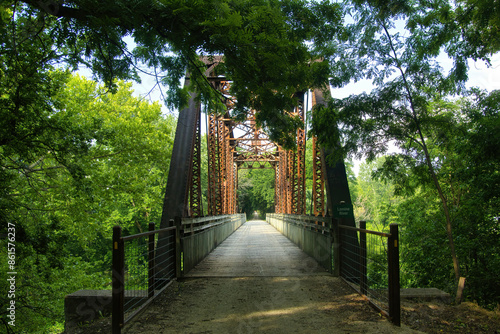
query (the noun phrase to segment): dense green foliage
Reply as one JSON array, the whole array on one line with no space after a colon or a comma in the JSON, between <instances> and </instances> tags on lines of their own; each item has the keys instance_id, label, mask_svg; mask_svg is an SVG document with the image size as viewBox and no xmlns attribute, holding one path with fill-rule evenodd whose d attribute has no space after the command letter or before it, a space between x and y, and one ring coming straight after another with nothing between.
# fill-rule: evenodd
<instances>
[{"instance_id":1,"label":"dense green foliage","mask_svg":"<svg viewBox=\"0 0 500 334\"><path fill-rule=\"evenodd\" d=\"M109 272L111 256L111 228L118 223L129 233L142 232L150 221L159 221L163 194L172 146L174 122L172 117L163 118L159 104L150 105L133 97L129 84L117 83L116 94L109 94L94 82L62 72L51 72L51 76L58 78L60 85L49 97L55 107L42 113L37 121L44 124L46 131L39 129L29 133L29 145L14 140L0 147L0 159L2 175L2 233L7 233L7 222L15 225L16 283L16 333L47 332L52 325L55 332L63 322L63 304L65 295L80 289L105 288L110 284ZM6 259L7 239L0 241L2 256ZM1 297L2 310L6 310L8 300L5 294ZM8 273L7 261L1 261L1 270ZM7 292L7 281L2 280L0 288ZM29 125L25 123L22 130L30 131Z\"/></svg>"},{"instance_id":2,"label":"dense green foliage","mask_svg":"<svg viewBox=\"0 0 500 334\"><path fill-rule=\"evenodd\" d=\"M238 201L239 209L246 214L248 219L265 219L265 212L274 212L275 180L275 172L271 169L264 169L256 168L254 169L241 169L238 173L238 177L239 181L238 186Z\"/></svg>"},{"instance_id":3,"label":"dense green foliage","mask_svg":"<svg viewBox=\"0 0 500 334\"><path fill-rule=\"evenodd\" d=\"M128 233L143 230L147 221L158 221L169 162L174 120L161 116L159 105L148 105L131 96L130 86L118 80L139 80L138 72L150 72L167 91L166 105L174 109L186 103L188 87L180 86L186 71L206 106L222 111L226 97L220 96L203 76L206 66L198 57L224 55L225 63L218 69L231 80L235 106L233 117L243 119L250 108L257 109L257 122L269 132L270 138L291 149L299 120L287 114L297 103L295 92L315 88L340 87L352 81L371 78L376 88L371 92L333 100L314 112L313 131L325 147L336 147L334 160L350 155L364 156L372 160L386 153L391 143L400 148L400 153L387 156L376 165L366 165L351 190L358 216L383 229L391 222L401 223L405 250L406 286L438 286L452 291L454 277L467 276L467 297L490 306L498 303L499 243L499 120L500 98L498 92L465 91L468 59L489 61L489 57L500 50L500 4L493 0L431 0L354 0L345 2L292 0L194 0L62 1L0 1L0 233L7 235L8 222L16 225L19 324L26 326L20 332L44 331L62 320L62 295L82 287L91 288L108 283L110 228L119 221ZM272 170L240 172L240 209L253 214L272 211L274 195ZM67 73L84 65L103 86ZM444 51L454 62L446 72L436 59ZM372 173L390 183L383 185L368 177ZM308 166L306 185L311 188L312 173ZM7 240L3 238L0 245L3 257ZM7 263L2 262L0 269L7 273Z\"/></svg>"},{"instance_id":4,"label":"dense green foliage","mask_svg":"<svg viewBox=\"0 0 500 334\"><path fill-rule=\"evenodd\" d=\"M487 307L494 308L500 301L497 291L500 268L499 215L500 200L498 194L500 183L500 144L499 91L488 94L477 91L470 96L453 103L448 102L434 105L434 116L440 119L429 133L428 143L433 156L437 174L443 185L443 192L449 202L457 254L461 264L461 273L467 280L465 295L468 300L474 300ZM452 262L448 261L449 254L444 245L447 239L442 208L434 186L424 168L419 167L424 162L416 156L400 153L388 156L362 167L356 184L351 186L356 190L355 212L358 219L367 219L374 230L387 230L389 223L398 223L401 227L402 284L407 287L436 287L455 293Z\"/></svg>"},{"instance_id":5,"label":"dense green foliage","mask_svg":"<svg viewBox=\"0 0 500 334\"><path fill-rule=\"evenodd\" d=\"M367 157L370 161L387 152L391 144L398 147L401 153L387 157L379 170L381 174L393 181L397 193L424 186L429 203L439 202L441 206L433 219L441 219L445 230L456 283L465 272L469 273L469 263L460 263L469 256L460 252L463 226L475 229L479 227L478 216L489 225L494 224L493 217L498 216L496 199L497 195L488 191L481 204L475 203L480 209L471 217L463 211L463 191L469 187L467 179L449 179L460 168L464 172L473 170L473 165L462 165L458 162L474 163L470 160L472 145L466 156L459 144L468 143L468 136L479 123L486 122L491 128L481 127L487 134L497 127L498 109L496 94L476 94L476 98L467 101L483 111L482 103L488 105L489 114L477 111L473 121L469 121L471 110L449 102L451 95L465 94L468 58L489 61L489 57L499 49L497 43L486 30L497 27L497 20L488 15L473 28L467 20L478 21L477 14L486 8L488 2L471 3L459 0L454 8L448 1L396 1L386 2L362 1L344 2L343 7L346 14L345 33L332 40L330 60L333 76L331 84L339 87L352 80L371 79L375 87L371 92L353 95L343 99L331 99L326 107L321 107L314 113L313 128L323 146L336 147L331 160L341 159L347 154ZM443 49L455 62L447 74L437 59ZM492 144L475 141L481 157ZM494 157L488 163L490 173L499 173ZM338 124L337 129L330 134L326 130L330 124ZM480 184L482 194L491 183ZM436 229L437 224L430 224L431 231ZM447 165L452 159L456 163ZM483 139L485 134L477 135ZM492 10L499 9L493 5Z\"/></svg>"},{"instance_id":6,"label":"dense green foliage","mask_svg":"<svg viewBox=\"0 0 500 334\"><path fill-rule=\"evenodd\" d=\"M214 90L203 75L206 67L199 59L199 55L210 57L223 54L225 63L218 69L234 82L231 88L235 104L234 117L244 117L249 108L260 111L257 117L259 123L268 128L272 138L288 146L293 146L291 135L300 124L297 118L290 117L286 112L296 105L295 92L325 85L329 76L327 62L310 62L319 55L305 43L312 40L320 44L330 39L340 28L337 24L340 15L339 6L325 2L309 2L302 0L229 0L219 1L179 0L154 2L147 0L102 2L88 1L3 1L1 9L6 23L13 21L17 24L22 19L34 30L33 34L50 36L50 41L45 49L49 50L52 43L55 54L49 56L75 67L81 64L91 69L95 76L113 90L115 79L137 79L137 72L145 67L156 76L159 83L166 85L168 91L167 104L176 108L187 102L187 90L180 85L187 70L190 74L191 83L205 101L217 108L223 108L220 94ZM135 44L130 51L127 43L131 38Z\"/></svg>"}]
</instances>

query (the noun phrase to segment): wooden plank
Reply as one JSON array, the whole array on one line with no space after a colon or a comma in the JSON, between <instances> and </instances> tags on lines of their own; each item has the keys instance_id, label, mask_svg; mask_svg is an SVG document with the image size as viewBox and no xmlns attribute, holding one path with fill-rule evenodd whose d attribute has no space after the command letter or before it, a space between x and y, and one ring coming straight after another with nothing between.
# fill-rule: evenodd
<instances>
[{"instance_id":1,"label":"wooden plank","mask_svg":"<svg viewBox=\"0 0 500 334\"><path fill-rule=\"evenodd\" d=\"M243 225L213 251L191 271L185 277L225 277L288 276L327 275L329 274L312 258L306 254L273 227L264 221L249 221Z\"/></svg>"}]
</instances>

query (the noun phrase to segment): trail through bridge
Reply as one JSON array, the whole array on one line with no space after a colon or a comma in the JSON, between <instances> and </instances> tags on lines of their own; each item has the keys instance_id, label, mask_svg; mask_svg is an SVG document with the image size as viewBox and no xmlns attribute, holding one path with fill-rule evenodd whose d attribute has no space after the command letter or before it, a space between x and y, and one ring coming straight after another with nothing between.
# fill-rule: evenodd
<instances>
[{"instance_id":1,"label":"trail through bridge","mask_svg":"<svg viewBox=\"0 0 500 334\"><path fill-rule=\"evenodd\" d=\"M265 221L252 220L245 223L180 280L175 282L149 307L126 326L124 333L142 333L146 334L169 333L265 333L273 334L308 333L418 333L407 328L396 327L383 318L369 306L364 298L349 287L341 278L332 276L316 261Z\"/></svg>"},{"instance_id":2,"label":"trail through bridge","mask_svg":"<svg viewBox=\"0 0 500 334\"><path fill-rule=\"evenodd\" d=\"M340 160L331 165L325 157L331 152L319 148L314 137L312 161L306 161L305 149L306 139L305 127L296 131L296 150L287 150L272 142L263 130L258 126L256 110L249 111L245 121L236 121L232 116L233 101L230 95L230 82L216 70L222 58L203 58L206 67L205 76L219 94L225 106L224 112L207 111L208 189L202 189L201 168L201 127L202 107L196 92L192 92L188 106L179 113L160 227L149 226L151 231L140 235L123 237L119 228L114 231L113 278L113 331L118 334L125 324L143 309L175 281L203 277L300 277L331 276L340 277L399 326L399 275L397 226L393 226L390 233L368 231L363 223L355 224L344 163ZM266 215L266 221L247 222L244 214L238 213L238 171L244 168L272 168L275 172L275 212ZM308 92L297 92L297 107L286 112L304 121L307 108L326 103L322 90ZM313 164L312 215L306 215L306 164ZM139 272L146 273L145 283L131 283ZM140 245L147 246L144 257L138 256L134 265L133 254L141 254L137 249ZM203 212L202 194L205 190L207 212ZM375 267L385 273L372 275L370 270ZM373 277L382 277L383 282L372 282ZM189 85L189 75L184 84ZM148 241L140 243L141 238Z\"/></svg>"},{"instance_id":3,"label":"trail through bridge","mask_svg":"<svg viewBox=\"0 0 500 334\"><path fill-rule=\"evenodd\" d=\"M254 220L247 222L238 229L185 276L189 278L198 277L295 277L309 275L326 275L327 271L292 242L265 221Z\"/></svg>"},{"instance_id":4,"label":"trail through bridge","mask_svg":"<svg viewBox=\"0 0 500 334\"><path fill-rule=\"evenodd\" d=\"M201 165L201 105L196 92L192 92L188 106L180 111L178 120L165 196L161 227L169 226L169 221L175 217L196 217L238 213L237 203L238 171L243 168L271 168L275 170L275 213L297 214L306 215L305 160L306 133L304 127L298 129L296 135L296 150L286 150L270 140L263 129L259 128L256 116L258 111L250 110L245 121L235 121L231 114L235 102L229 94L231 82L216 71L221 58L204 58L206 66L205 76L215 90L219 92L225 107L224 113L207 109L208 187L207 192L208 212L202 212ZM319 149L313 137L313 154L311 163L313 164L313 186L312 193L313 215L318 216L331 215L338 205L351 206L351 202L344 163L340 161L332 165L327 163L324 158L330 152ZM312 92L296 92L297 104L294 110L283 111L304 121L307 107L326 103L321 90L317 89ZM345 215L345 225L355 226L352 215ZM189 86L191 80L187 77L184 85Z\"/></svg>"}]
</instances>

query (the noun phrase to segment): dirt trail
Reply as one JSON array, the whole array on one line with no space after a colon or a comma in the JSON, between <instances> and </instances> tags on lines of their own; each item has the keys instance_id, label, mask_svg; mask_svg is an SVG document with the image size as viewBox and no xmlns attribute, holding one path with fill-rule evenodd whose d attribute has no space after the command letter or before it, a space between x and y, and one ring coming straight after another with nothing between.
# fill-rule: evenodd
<instances>
[{"instance_id":1,"label":"dirt trail","mask_svg":"<svg viewBox=\"0 0 500 334\"><path fill-rule=\"evenodd\" d=\"M369 306L359 295L355 293L340 279L329 276L311 276L303 277L194 278L175 283L144 312L125 328L124 333L342 333L420 333L404 326L400 328L394 326Z\"/></svg>"},{"instance_id":2,"label":"dirt trail","mask_svg":"<svg viewBox=\"0 0 500 334\"><path fill-rule=\"evenodd\" d=\"M148 334L167 333L285 333L423 333L413 329L429 333L500 333L500 312L490 312L468 303L456 306L428 302L422 303L403 302L402 313L402 327L396 327L372 308L340 278L333 277L324 271L318 264L266 223L261 221L252 221L243 225L188 274L193 277L174 282L139 315L126 325L122 333L127 334L144 333ZM77 334L111 333L111 322L108 318L70 332Z\"/></svg>"},{"instance_id":3,"label":"dirt trail","mask_svg":"<svg viewBox=\"0 0 500 334\"><path fill-rule=\"evenodd\" d=\"M249 221L237 230L189 273L190 277L176 283L138 318L125 329L124 333L288 333L412 333L409 329L395 327L368 306L366 302L340 279L332 277L313 259L308 256L289 240L264 221Z\"/></svg>"}]
</instances>

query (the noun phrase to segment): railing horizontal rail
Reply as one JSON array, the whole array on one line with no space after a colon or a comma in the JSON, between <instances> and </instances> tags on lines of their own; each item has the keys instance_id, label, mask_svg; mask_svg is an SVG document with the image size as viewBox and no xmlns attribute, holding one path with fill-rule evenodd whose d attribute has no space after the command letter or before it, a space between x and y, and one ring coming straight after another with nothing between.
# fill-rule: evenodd
<instances>
[{"instance_id":1,"label":"railing horizontal rail","mask_svg":"<svg viewBox=\"0 0 500 334\"><path fill-rule=\"evenodd\" d=\"M164 290L176 277L176 269L178 261L178 239L179 230L174 226L155 230L155 223L149 223L149 231L127 236L122 236L122 228L118 226L113 227L112 305L112 334L119 334L126 323L136 315Z\"/></svg>"},{"instance_id":2,"label":"railing horizontal rail","mask_svg":"<svg viewBox=\"0 0 500 334\"><path fill-rule=\"evenodd\" d=\"M182 266L179 270L179 276L186 274L207 255L246 221L245 214L225 214L225 215L191 218L185 218L179 219L176 223L179 229L181 254L182 260Z\"/></svg>"},{"instance_id":3,"label":"railing horizontal rail","mask_svg":"<svg viewBox=\"0 0 500 334\"><path fill-rule=\"evenodd\" d=\"M140 238L143 237L152 235L163 232L175 230L177 228L174 226L170 227L169 227L153 231L145 232L133 235L122 237L123 242L124 241L127 241Z\"/></svg>"},{"instance_id":4,"label":"railing horizontal rail","mask_svg":"<svg viewBox=\"0 0 500 334\"><path fill-rule=\"evenodd\" d=\"M332 217L321 217L301 215L283 214L276 214L270 213L266 215L266 221L303 250L307 254L314 258L320 265L328 271L332 272L332 253L333 236L331 232Z\"/></svg>"},{"instance_id":5,"label":"railing horizontal rail","mask_svg":"<svg viewBox=\"0 0 500 334\"><path fill-rule=\"evenodd\" d=\"M368 230L364 221L360 221L360 227L349 226L338 224L343 221L329 217L321 217L285 214L266 214L266 220L336 276L340 276L352 287L367 299L369 303L390 319L396 325L400 326L400 316L398 230L397 225L391 224L390 233Z\"/></svg>"},{"instance_id":6,"label":"railing horizontal rail","mask_svg":"<svg viewBox=\"0 0 500 334\"><path fill-rule=\"evenodd\" d=\"M282 220L290 224L294 224L317 232L325 233L330 232L331 228L332 218L330 217L313 216L303 215L279 214L267 214L273 217L277 217Z\"/></svg>"},{"instance_id":7,"label":"railing horizontal rail","mask_svg":"<svg viewBox=\"0 0 500 334\"><path fill-rule=\"evenodd\" d=\"M232 215L219 215L217 216L198 217L194 218L183 218L182 221L182 225L196 224L203 223L207 223L215 220L230 219L232 218Z\"/></svg>"},{"instance_id":8,"label":"railing horizontal rail","mask_svg":"<svg viewBox=\"0 0 500 334\"><path fill-rule=\"evenodd\" d=\"M350 226L343 225L339 225L338 224L339 228L351 230L358 231L363 233L376 235L384 237L389 237L392 235L389 233L387 233L375 231L364 229L359 228Z\"/></svg>"}]
</instances>

